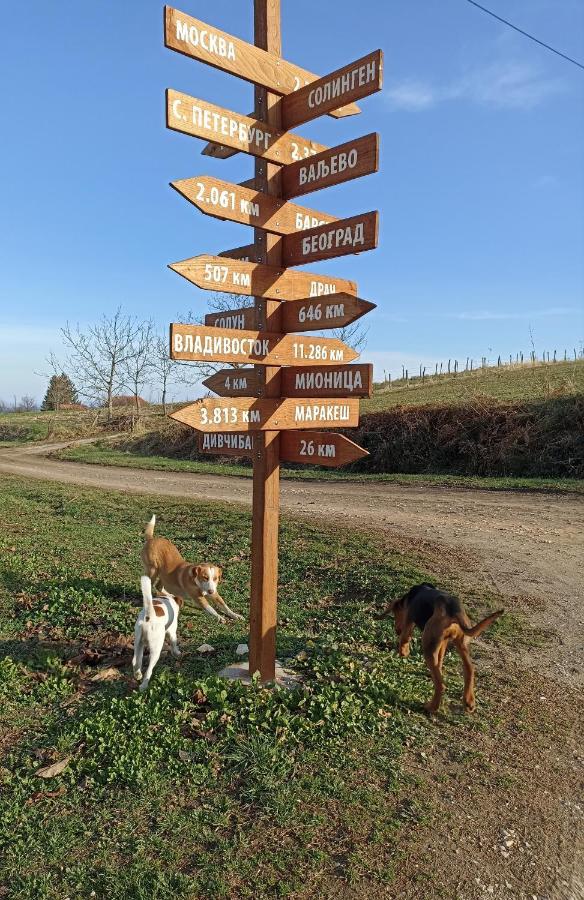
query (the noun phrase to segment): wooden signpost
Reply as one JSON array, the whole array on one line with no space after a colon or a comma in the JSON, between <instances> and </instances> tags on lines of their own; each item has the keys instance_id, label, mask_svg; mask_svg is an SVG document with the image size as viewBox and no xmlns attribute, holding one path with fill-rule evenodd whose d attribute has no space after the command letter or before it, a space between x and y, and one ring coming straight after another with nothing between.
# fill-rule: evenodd
<instances>
[{"instance_id":1,"label":"wooden signpost","mask_svg":"<svg viewBox=\"0 0 584 900\"><path fill-rule=\"evenodd\" d=\"M327 467L339 467L356 461L369 455L368 452L342 434L331 432L318 432L312 431L308 434L302 431L286 430L280 435L280 461L299 463L311 463ZM213 455L243 457L253 457L255 432L206 432L199 435L198 447L200 452Z\"/></svg>"},{"instance_id":2,"label":"wooden signpost","mask_svg":"<svg viewBox=\"0 0 584 900\"><path fill-rule=\"evenodd\" d=\"M319 212L290 203L284 203L271 196L249 188L205 176L170 182L172 187L205 214L222 219L259 227L266 231L281 235L293 234L299 230L306 230L323 224L337 222L337 217Z\"/></svg>"},{"instance_id":3,"label":"wooden signpost","mask_svg":"<svg viewBox=\"0 0 584 900\"><path fill-rule=\"evenodd\" d=\"M171 7L165 7L165 43L169 48L254 83L254 112L247 117L169 88L166 97L167 127L210 142L203 152L222 158L241 151L256 157L254 178L235 184L204 176L173 181L170 185L205 214L254 227L254 242L213 256L199 255L171 264L170 268L201 289L254 297L254 305L206 315L204 326L171 324L171 358L179 360L225 362L234 367L216 372L203 383L219 397L203 399L171 414L199 432L199 449L209 453L253 458L252 544L249 652L249 673L259 672L262 682L275 678L280 460L337 467L364 457L368 452L331 429L355 427L359 419L359 398L371 396L372 366L352 363L359 355L339 339L304 334L309 331L344 327L373 309L375 305L358 297L354 281L289 268L376 248L378 237L378 212L371 212L343 219L287 202L293 198L378 171L379 137L374 133L328 148L288 131L326 113L340 118L360 111L354 102L382 89L383 55L378 50L321 78L281 58L280 0L254 0L254 46Z\"/></svg>"},{"instance_id":4,"label":"wooden signpost","mask_svg":"<svg viewBox=\"0 0 584 900\"><path fill-rule=\"evenodd\" d=\"M378 171L379 153L379 134L373 133L326 150L286 166L282 171L282 194L284 198L289 199L367 175Z\"/></svg>"},{"instance_id":5,"label":"wooden signpost","mask_svg":"<svg viewBox=\"0 0 584 900\"><path fill-rule=\"evenodd\" d=\"M208 139L222 143L235 149L282 165L295 161L326 149L323 145L305 139L299 136L268 125L260 119L242 115L169 88L167 94L167 127L191 136Z\"/></svg>"},{"instance_id":6,"label":"wooden signpost","mask_svg":"<svg viewBox=\"0 0 584 900\"><path fill-rule=\"evenodd\" d=\"M242 365L256 363L270 366L288 366L301 362L305 365L320 365L324 362L350 362L358 357L358 353L336 338L307 337L303 335L197 326L173 323L170 327L170 354L172 359L187 361L209 361L224 362Z\"/></svg>"},{"instance_id":7,"label":"wooden signpost","mask_svg":"<svg viewBox=\"0 0 584 900\"><path fill-rule=\"evenodd\" d=\"M368 364L317 366L303 367L291 366L283 368L281 372L280 392L282 397L288 398L309 397L329 398L340 397L370 397L372 392L372 366ZM217 371L202 382L207 388L222 397L261 397L263 393L263 380L257 369L245 368L231 369Z\"/></svg>"},{"instance_id":8,"label":"wooden signpost","mask_svg":"<svg viewBox=\"0 0 584 900\"><path fill-rule=\"evenodd\" d=\"M305 272L291 272L281 266L247 263L243 261L205 255L195 257L170 264L170 268L202 289L214 291L256 296L278 300L297 300L314 297L319 297L342 292L356 295L357 287L355 283L347 280ZM268 241L267 236L258 247L263 258L267 258L267 250L261 244L267 245Z\"/></svg>"}]
</instances>

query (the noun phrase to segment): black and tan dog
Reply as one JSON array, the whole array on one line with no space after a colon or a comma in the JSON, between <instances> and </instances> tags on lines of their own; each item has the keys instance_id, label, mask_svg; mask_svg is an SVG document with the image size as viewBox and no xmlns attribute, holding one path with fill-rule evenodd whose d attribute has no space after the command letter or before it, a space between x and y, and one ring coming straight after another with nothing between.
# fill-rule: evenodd
<instances>
[{"instance_id":1,"label":"black and tan dog","mask_svg":"<svg viewBox=\"0 0 584 900\"><path fill-rule=\"evenodd\" d=\"M442 676L442 667L444 656L450 642L454 645L462 660L464 671L464 704L469 711L475 710L474 679L474 667L469 654L470 640L478 636L505 611L500 609L473 626L458 599L427 583L413 587L402 597L391 602L377 618L383 618L393 615L399 642L398 648L400 656L407 657L410 651L410 642L415 625L422 631L422 647L425 660L430 672L434 686L434 697L424 706L428 712L435 713L439 708L444 692L444 684Z\"/></svg>"}]
</instances>

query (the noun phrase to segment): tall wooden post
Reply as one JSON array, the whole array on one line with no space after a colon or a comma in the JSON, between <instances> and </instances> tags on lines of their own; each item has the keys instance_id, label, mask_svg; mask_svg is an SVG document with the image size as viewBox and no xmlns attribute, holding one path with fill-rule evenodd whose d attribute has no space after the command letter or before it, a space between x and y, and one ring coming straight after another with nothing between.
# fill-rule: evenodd
<instances>
[{"instance_id":1,"label":"tall wooden post","mask_svg":"<svg viewBox=\"0 0 584 900\"><path fill-rule=\"evenodd\" d=\"M277 614L280 450L280 434L276 431L257 431L255 437L253 491L249 674L259 671L262 682L275 678L276 622ZM281 27L280 0L254 0L254 45L281 57ZM255 87L255 116L280 130L281 118L278 96L261 87ZM255 163L255 189L281 198L280 167L258 158ZM255 228L256 261L276 266L282 265L281 239ZM259 328L273 331L280 332L280 302L256 297L255 302ZM255 366L264 382L261 396L267 398L280 397L280 367Z\"/></svg>"}]
</instances>

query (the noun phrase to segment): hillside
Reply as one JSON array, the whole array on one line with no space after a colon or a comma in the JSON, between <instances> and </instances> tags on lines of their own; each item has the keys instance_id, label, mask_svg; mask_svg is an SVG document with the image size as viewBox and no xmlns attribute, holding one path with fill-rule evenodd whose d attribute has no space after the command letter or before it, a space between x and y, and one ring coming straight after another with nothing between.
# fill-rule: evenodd
<instances>
[{"instance_id":1,"label":"hillside","mask_svg":"<svg viewBox=\"0 0 584 900\"><path fill-rule=\"evenodd\" d=\"M532 401L548 399L553 396L570 395L584 392L584 358L577 361L542 364L493 367L451 375L428 376L422 381L419 377L409 379L409 386L404 380L394 381L391 385L377 384L372 399L363 402L362 412L379 412L398 405L407 406L429 404L459 404L479 395L501 401Z\"/></svg>"}]
</instances>

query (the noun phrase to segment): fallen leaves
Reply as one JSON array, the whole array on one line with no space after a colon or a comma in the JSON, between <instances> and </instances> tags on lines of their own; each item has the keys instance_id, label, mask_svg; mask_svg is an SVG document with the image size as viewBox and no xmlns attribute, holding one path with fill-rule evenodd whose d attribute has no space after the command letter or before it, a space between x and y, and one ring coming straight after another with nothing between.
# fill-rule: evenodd
<instances>
[{"instance_id":1,"label":"fallen leaves","mask_svg":"<svg viewBox=\"0 0 584 900\"><path fill-rule=\"evenodd\" d=\"M72 758L72 754L63 759L50 765L36 771L36 776L45 779L53 778L62 773L67 768Z\"/></svg>"}]
</instances>

